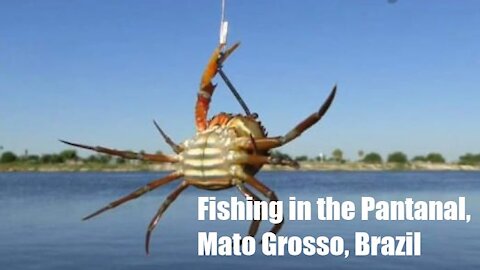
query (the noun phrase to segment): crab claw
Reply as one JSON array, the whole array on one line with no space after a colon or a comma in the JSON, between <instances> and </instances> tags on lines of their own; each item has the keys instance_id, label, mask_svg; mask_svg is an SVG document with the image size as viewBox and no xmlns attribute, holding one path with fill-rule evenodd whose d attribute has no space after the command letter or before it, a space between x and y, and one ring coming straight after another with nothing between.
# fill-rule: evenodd
<instances>
[{"instance_id":1,"label":"crab claw","mask_svg":"<svg viewBox=\"0 0 480 270\"><path fill-rule=\"evenodd\" d=\"M201 79L200 88L198 93L195 111L196 126L198 131L204 131L207 125L207 117L210 101L216 86L212 83L212 79L216 76L219 68L223 63L240 44L239 41L232 46L224 51L223 52L224 45L222 44L217 47L210 58L209 62L206 67L202 75Z\"/></svg>"}]
</instances>

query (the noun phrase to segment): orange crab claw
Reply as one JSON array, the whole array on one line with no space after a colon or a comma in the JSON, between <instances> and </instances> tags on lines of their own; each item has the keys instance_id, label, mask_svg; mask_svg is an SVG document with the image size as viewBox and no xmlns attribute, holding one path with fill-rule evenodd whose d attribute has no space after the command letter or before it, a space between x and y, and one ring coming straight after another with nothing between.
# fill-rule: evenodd
<instances>
[{"instance_id":1,"label":"orange crab claw","mask_svg":"<svg viewBox=\"0 0 480 270\"><path fill-rule=\"evenodd\" d=\"M200 89L198 93L195 111L195 119L197 131L202 131L206 129L207 125L207 117L210 101L216 86L212 83L212 79L214 78L218 71L219 67L228 57L238 47L240 43L238 42L231 47L223 52L222 50L224 46L223 44L219 45L215 50L212 55L202 75L200 86Z\"/></svg>"}]
</instances>

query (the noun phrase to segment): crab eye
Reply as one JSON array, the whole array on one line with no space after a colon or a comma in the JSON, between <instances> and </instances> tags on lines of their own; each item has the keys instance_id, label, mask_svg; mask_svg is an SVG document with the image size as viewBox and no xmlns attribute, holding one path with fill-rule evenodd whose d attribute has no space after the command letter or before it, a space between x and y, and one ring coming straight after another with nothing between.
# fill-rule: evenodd
<instances>
[{"instance_id":1,"label":"crab eye","mask_svg":"<svg viewBox=\"0 0 480 270\"><path fill-rule=\"evenodd\" d=\"M258 114L257 113L253 113L250 115L253 119L257 119L258 118Z\"/></svg>"}]
</instances>

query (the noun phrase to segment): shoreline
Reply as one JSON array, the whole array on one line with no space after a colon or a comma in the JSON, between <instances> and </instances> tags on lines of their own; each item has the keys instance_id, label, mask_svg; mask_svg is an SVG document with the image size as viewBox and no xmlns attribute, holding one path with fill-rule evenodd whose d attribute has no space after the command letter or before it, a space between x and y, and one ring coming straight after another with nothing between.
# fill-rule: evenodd
<instances>
[{"instance_id":1,"label":"shoreline","mask_svg":"<svg viewBox=\"0 0 480 270\"><path fill-rule=\"evenodd\" d=\"M265 165L261 171L353 171L351 172L360 171L480 171L480 165L463 165L450 163L442 164L438 164L422 162L417 162L405 164L394 164L390 163L382 164L370 164L359 162L336 163L306 162L300 162L300 169L294 169L289 167ZM175 166L170 164L83 164L78 163L56 164L31 164L16 163L12 164L0 164L0 172L139 172L171 171L175 169Z\"/></svg>"}]
</instances>

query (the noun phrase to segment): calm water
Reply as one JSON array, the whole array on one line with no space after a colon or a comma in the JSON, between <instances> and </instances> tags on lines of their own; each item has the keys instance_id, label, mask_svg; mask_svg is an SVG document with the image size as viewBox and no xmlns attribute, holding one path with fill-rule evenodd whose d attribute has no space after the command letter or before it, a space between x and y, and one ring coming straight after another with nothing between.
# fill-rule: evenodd
<instances>
[{"instance_id":1,"label":"calm water","mask_svg":"<svg viewBox=\"0 0 480 270\"><path fill-rule=\"evenodd\" d=\"M308 221L287 221L281 232L282 235L342 236L351 252L350 258L327 256L305 256L265 257L258 246L257 254L251 257L197 257L197 231L217 231L221 234L243 233L248 229L249 222L197 221L197 196L216 196L220 199L238 195L235 189L217 192L212 192L190 188L185 191L166 213L153 235L150 257L144 254L144 236L147 225L166 195L176 184L169 185L89 221L82 223L81 218L120 196L163 174L157 173L0 173L0 269L160 269L171 266L177 269L243 269L247 268L280 269L300 268L351 269L480 269L480 173L432 173L428 172L408 173L354 173L332 172L319 173L303 172L273 173L259 173L259 178L276 191L280 198L286 201L289 196L315 201L317 197L332 196L336 199L359 201L360 196L373 196L378 199L391 200L409 197L425 200L448 200L463 196L467 196L467 212L472 215L472 221L467 224L463 222L419 222L342 221L332 222ZM407 231L422 231L422 257L353 257L353 233L359 230L378 235L400 235ZM270 228L266 222L261 228L262 232Z\"/></svg>"}]
</instances>

